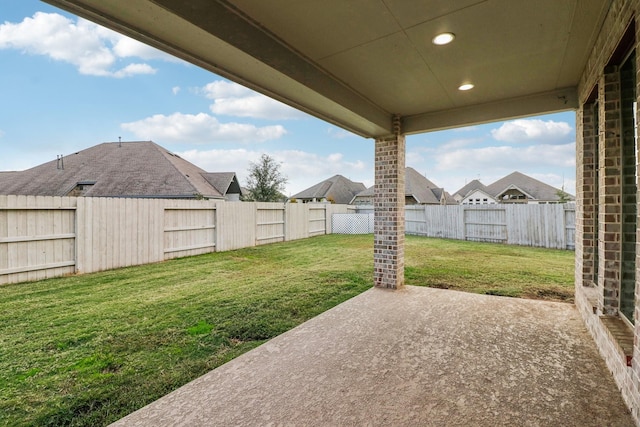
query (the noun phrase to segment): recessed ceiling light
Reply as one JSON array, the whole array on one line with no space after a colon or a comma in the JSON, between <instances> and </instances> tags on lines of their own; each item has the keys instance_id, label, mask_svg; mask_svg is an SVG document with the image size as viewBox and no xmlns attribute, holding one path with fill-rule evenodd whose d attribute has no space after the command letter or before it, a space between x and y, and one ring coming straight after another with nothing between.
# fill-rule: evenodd
<instances>
[{"instance_id":1,"label":"recessed ceiling light","mask_svg":"<svg viewBox=\"0 0 640 427\"><path fill-rule=\"evenodd\" d=\"M449 43L454 40L455 36L453 33L445 32L447 33L443 33L439 34L432 39L432 43L436 45L445 45Z\"/></svg>"},{"instance_id":2,"label":"recessed ceiling light","mask_svg":"<svg viewBox=\"0 0 640 427\"><path fill-rule=\"evenodd\" d=\"M458 89L462 91L466 91L471 89L474 88L474 85L470 83L460 85Z\"/></svg>"}]
</instances>

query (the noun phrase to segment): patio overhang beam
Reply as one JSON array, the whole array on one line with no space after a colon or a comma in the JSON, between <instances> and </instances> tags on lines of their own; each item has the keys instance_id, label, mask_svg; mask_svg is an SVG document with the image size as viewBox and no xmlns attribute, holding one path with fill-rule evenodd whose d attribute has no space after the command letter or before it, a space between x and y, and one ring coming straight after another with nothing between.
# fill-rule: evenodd
<instances>
[{"instance_id":1,"label":"patio overhang beam","mask_svg":"<svg viewBox=\"0 0 640 427\"><path fill-rule=\"evenodd\" d=\"M85 0L43 0L46 2L124 34L219 75L257 91L307 113L364 137L371 138L387 137L393 135L392 123L395 112L385 110L317 65L241 11L234 8L231 2L202 0L183 1L169 0L131 0L121 1ZM413 134L527 116L577 109L578 105L576 87L571 87L552 91L492 102L483 102L462 107L402 116L404 134Z\"/></svg>"},{"instance_id":2,"label":"patio overhang beam","mask_svg":"<svg viewBox=\"0 0 640 427\"><path fill-rule=\"evenodd\" d=\"M573 110L578 109L578 101L577 88L571 87L544 93L466 107L411 116L403 117L403 131L407 134L414 134L447 129L515 118Z\"/></svg>"},{"instance_id":3,"label":"patio overhang beam","mask_svg":"<svg viewBox=\"0 0 640 427\"><path fill-rule=\"evenodd\" d=\"M89 0L43 0L48 3L140 41L282 102L286 104L364 137L374 138L393 134L392 125L392 114L375 105L367 99L318 67L270 33L264 28L227 4L206 0L177 1L173 0L135 0L119 1Z\"/></svg>"}]
</instances>

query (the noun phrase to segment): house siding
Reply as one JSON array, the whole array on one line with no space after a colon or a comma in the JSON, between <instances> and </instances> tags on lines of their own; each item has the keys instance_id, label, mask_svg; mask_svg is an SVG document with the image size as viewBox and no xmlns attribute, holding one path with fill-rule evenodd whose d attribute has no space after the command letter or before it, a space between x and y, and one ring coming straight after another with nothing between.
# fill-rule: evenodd
<instances>
[{"instance_id":1,"label":"house siding","mask_svg":"<svg viewBox=\"0 0 640 427\"><path fill-rule=\"evenodd\" d=\"M469 194L459 203L464 205L483 204L495 204L496 200L491 196L484 192L479 190L476 190Z\"/></svg>"}]
</instances>

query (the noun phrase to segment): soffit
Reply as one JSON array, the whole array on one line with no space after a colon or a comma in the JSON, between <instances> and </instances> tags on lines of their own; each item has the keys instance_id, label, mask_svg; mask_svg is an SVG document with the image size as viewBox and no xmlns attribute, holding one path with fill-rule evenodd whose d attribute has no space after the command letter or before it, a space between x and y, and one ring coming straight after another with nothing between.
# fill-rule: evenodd
<instances>
[{"instance_id":1,"label":"soffit","mask_svg":"<svg viewBox=\"0 0 640 427\"><path fill-rule=\"evenodd\" d=\"M572 109L577 106L576 86L612 0L412 0L227 0L154 0L46 0L72 12L117 30L361 135L375 138L392 133L392 116L402 116L404 131L414 133L507 118ZM431 38L443 30L456 33L456 40L448 46L434 46ZM461 93L457 86L468 81L476 84L473 90Z\"/></svg>"}]
</instances>

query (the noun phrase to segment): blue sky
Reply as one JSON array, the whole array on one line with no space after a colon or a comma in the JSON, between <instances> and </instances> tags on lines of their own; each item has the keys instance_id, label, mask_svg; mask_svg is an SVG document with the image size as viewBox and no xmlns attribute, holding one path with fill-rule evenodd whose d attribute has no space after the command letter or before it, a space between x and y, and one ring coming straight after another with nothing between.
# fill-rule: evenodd
<instances>
[{"instance_id":1,"label":"blue sky","mask_svg":"<svg viewBox=\"0 0 640 427\"><path fill-rule=\"evenodd\" d=\"M0 170L22 170L55 159L58 154L67 155L103 142L151 140L211 172L234 171L244 185L249 164L265 152L279 161L288 180L286 194L291 195L335 174L340 174L369 186L373 184L374 141L357 136L230 82L222 78L41 2L30 0L0 0L0 157ZM479 178L486 184L517 170L575 194L575 113L564 113L408 136L406 163L452 194L470 180Z\"/></svg>"}]
</instances>

